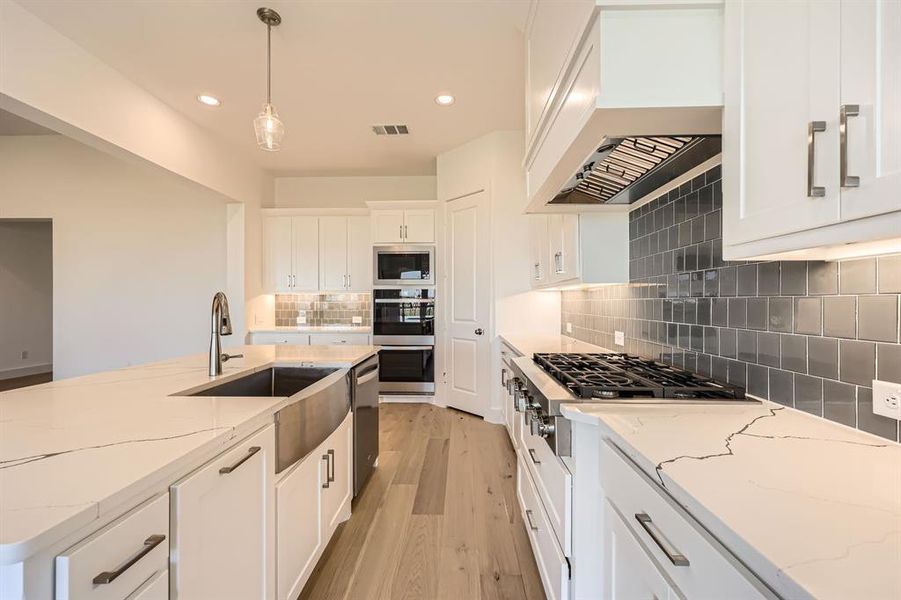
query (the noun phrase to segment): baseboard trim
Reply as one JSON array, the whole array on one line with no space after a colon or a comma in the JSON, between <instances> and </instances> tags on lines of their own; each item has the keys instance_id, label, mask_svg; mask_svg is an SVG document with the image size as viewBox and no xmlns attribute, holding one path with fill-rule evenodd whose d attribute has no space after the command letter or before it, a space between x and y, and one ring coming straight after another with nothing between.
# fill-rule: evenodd
<instances>
[{"instance_id":1,"label":"baseboard trim","mask_svg":"<svg viewBox=\"0 0 901 600\"><path fill-rule=\"evenodd\" d=\"M434 395L413 395L391 394L379 395L379 403L417 403L434 404Z\"/></svg>"},{"instance_id":2,"label":"baseboard trim","mask_svg":"<svg viewBox=\"0 0 901 600\"><path fill-rule=\"evenodd\" d=\"M9 369L0 370L0 380L12 379L32 375L53 372L52 364L39 364L25 367L21 367Z\"/></svg>"}]
</instances>

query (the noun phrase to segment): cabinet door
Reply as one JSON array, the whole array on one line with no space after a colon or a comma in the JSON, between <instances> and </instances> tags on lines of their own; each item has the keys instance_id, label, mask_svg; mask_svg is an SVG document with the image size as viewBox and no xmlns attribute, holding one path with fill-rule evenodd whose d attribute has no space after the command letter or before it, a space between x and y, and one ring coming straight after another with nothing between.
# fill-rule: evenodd
<instances>
[{"instance_id":1,"label":"cabinet door","mask_svg":"<svg viewBox=\"0 0 901 600\"><path fill-rule=\"evenodd\" d=\"M409 243L435 243L435 211L432 209L412 209L404 211L404 242Z\"/></svg>"},{"instance_id":2,"label":"cabinet door","mask_svg":"<svg viewBox=\"0 0 901 600\"><path fill-rule=\"evenodd\" d=\"M612 600L631 600L642 598L665 600L678 597L669 586L665 578L650 559L618 513L607 501L604 506L605 514L605 526L603 531L604 555L607 561L605 582L606 590L605 598Z\"/></svg>"},{"instance_id":3,"label":"cabinet door","mask_svg":"<svg viewBox=\"0 0 901 600\"><path fill-rule=\"evenodd\" d=\"M340 291L346 289L348 256L347 255L347 217L320 217L319 222L320 237L319 244L319 289L323 291Z\"/></svg>"},{"instance_id":4,"label":"cabinet door","mask_svg":"<svg viewBox=\"0 0 901 600\"><path fill-rule=\"evenodd\" d=\"M841 201L841 217L843 221L872 215L901 210L901 3L889 0L844 0L841 5L841 104L857 106L858 115L847 117L847 141L846 168L848 176L858 178L856 187L848 185L848 181L842 182Z\"/></svg>"},{"instance_id":5,"label":"cabinet door","mask_svg":"<svg viewBox=\"0 0 901 600\"><path fill-rule=\"evenodd\" d=\"M347 220L348 255L347 259L348 289L356 291L370 291L373 285L372 272L373 255L372 251L370 221L370 217L363 217L351 216Z\"/></svg>"},{"instance_id":6,"label":"cabinet door","mask_svg":"<svg viewBox=\"0 0 901 600\"><path fill-rule=\"evenodd\" d=\"M328 540L338 525L349 518L353 488L351 463L353 442L352 427L352 413L349 413L341 425L321 446L323 487L322 488L322 538Z\"/></svg>"},{"instance_id":7,"label":"cabinet door","mask_svg":"<svg viewBox=\"0 0 901 600\"><path fill-rule=\"evenodd\" d=\"M531 215L529 219L530 253L530 279L533 287L539 287L545 284L549 281L547 260L549 255L548 228L548 222L549 220L547 215Z\"/></svg>"},{"instance_id":8,"label":"cabinet door","mask_svg":"<svg viewBox=\"0 0 901 600\"><path fill-rule=\"evenodd\" d=\"M276 484L277 597L280 600L296 599L315 565L323 544L320 527L321 515L320 493L321 485L322 462L317 454L310 454Z\"/></svg>"},{"instance_id":9,"label":"cabinet door","mask_svg":"<svg viewBox=\"0 0 901 600\"><path fill-rule=\"evenodd\" d=\"M725 3L725 90L723 146L724 218L724 244L736 244L819 227L839 220L839 131L838 127L839 81L840 6L838 2L765 0L743 0ZM811 171L810 183L823 189L820 196L809 193L808 167ZM812 122L822 122L826 130L811 134L809 129ZM808 164L811 147L815 158Z\"/></svg>"},{"instance_id":10,"label":"cabinet door","mask_svg":"<svg viewBox=\"0 0 901 600\"><path fill-rule=\"evenodd\" d=\"M371 214L372 238L372 243L399 243L403 242L404 210L373 210Z\"/></svg>"},{"instance_id":11,"label":"cabinet door","mask_svg":"<svg viewBox=\"0 0 901 600\"><path fill-rule=\"evenodd\" d=\"M336 345L340 344L347 345L369 345L369 335L364 333L337 333L333 334L319 333L309 335L309 345Z\"/></svg>"},{"instance_id":12,"label":"cabinet door","mask_svg":"<svg viewBox=\"0 0 901 600\"><path fill-rule=\"evenodd\" d=\"M269 292L292 292L292 217L263 217L263 276L265 290Z\"/></svg>"},{"instance_id":13,"label":"cabinet door","mask_svg":"<svg viewBox=\"0 0 901 600\"><path fill-rule=\"evenodd\" d=\"M319 238L318 223L318 217L292 217L293 276L293 291L318 291L319 279L318 242Z\"/></svg>"},{"instance_id":14,"label":"cabinet door","mask_svg":"<svg viewBox=\"0 0 901 600\"><path fill-rule=\"evenodd\" d=\"M579 274L579 216L574 214L549 215L548 222L549 254L548 259L550 281L562 281L577 278Z\"/></svg>"},{"instance_id":15,"label":"cabinet door","mask_svg":"<svg viewBox=\"0 0 901 600\"><path fill-rule=\"evenodd\" d=\"M274 523L272 474L274 470L274 427L270 425L222 454L171 487L172 537L170 567L174 600L204 600L210 598L270 598L274 592L271 579Z\"/></svg>"},{"instance_id":16,"label":"cabinet door","mask_svg":"<svg viewBox=\"0 0 901 600\"><path fill-rule=\"evenodd\" d=\"M132 595L128 596L126 600L169 600L169 570L162 570L145 582Z\"/></svg>"}]
</instances>

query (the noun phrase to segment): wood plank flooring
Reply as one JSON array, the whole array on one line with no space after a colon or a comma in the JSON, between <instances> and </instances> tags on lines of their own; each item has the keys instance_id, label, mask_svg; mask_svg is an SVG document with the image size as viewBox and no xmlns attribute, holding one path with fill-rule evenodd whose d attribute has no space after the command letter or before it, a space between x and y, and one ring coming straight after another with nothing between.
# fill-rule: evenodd
<instances>
[{"instance_id":1,"label":"wood plank flooring","mask_svg":"<svg viewBox=\"0 0 901 600\"><path fill-rule=\"evenodd\" d=\"M339 528L301 594L301 599L404 599L417 600L544 599L544 593L516 498L516 457L505 428L464 413L424 404L381 404L379 466L354 504L352 518Z\"/></svg>"}]
</instances>

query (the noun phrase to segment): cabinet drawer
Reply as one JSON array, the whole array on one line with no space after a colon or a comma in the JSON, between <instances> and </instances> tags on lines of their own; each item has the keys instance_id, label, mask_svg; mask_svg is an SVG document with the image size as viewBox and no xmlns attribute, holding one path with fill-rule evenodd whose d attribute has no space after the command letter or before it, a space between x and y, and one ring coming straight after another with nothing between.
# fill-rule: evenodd
<instances>
[{"instance_id":1,"label":"cabinet drawer","mask_svg":"<svg viewBox=\"0 0 901 600\"><path fill-rule=\"evenodd\" d=\"M553 530L562 549L568 557L571 553L572 475L555 454L543 437L532 435L529 420L524 418L522 422L521 438L522 442L521 450L525 461L532 476L542 502L548 514Z\"/></svg>"},{"instance_id":2,"label":"cabinet drawer","mask_svg":"<svg viewBox=\"0 0 901 600\"><path fill-rule=\"evenodd\" d=\"M294 333L278 333L260 332L251 334L251 344L256 344L260 345L275 344L310 345L310 337L308 334Z\"/></svg>"},{"instance_id":3,"label":"cabinet drawer","mask_svg":"<svg viewBox=\"0 0 901 600\"><path fill-rule=\"evenodd\" d=\"M168 570L164 570L153 576L131 595L125 600L168 600L169 596L169 589Z\"/></svg>"},{"instance_id":4,"label":"cabinet drawer","mask_svg":"<svg viewBox=\"0 0 901 600\"><path fill-rule=\"evenodd\" d=\"M626 523L647 552L687 598L728 598L732 600L770 598L776 597L708 533L686 512L660 490L658 485L653 482L614 446L608 442L601 445L600 465L602 488L609 501Z\"/></svg>"},{"instance_id":5,"label":"cabinet drawer","mask_svg":"<svg viewBox=\"0 0 901 600\"><path fill-rule=\"evenodd\" d=\"M528 469L525 465L528 459L520 453L517 462L517 495L521 506L523 519L548 600L564 600L569 598L569 566L550 524L546 513L533 483Z\"/></svg>"},{"instance_id":6,"label":"cabinet drawer","mask_svg":"<svg viewBox=\"0 0 901 600\"><path fill-rule=\"evenodd\" d=\"M369 345L369 335L357 333L341 333L339 334L311 334L309 343L312 345L331 345L335 344L358 345Z\"/></svg>"},{"instance_id":7,"label":"cabinet drawer","mask_svg":"<svg viewBox=\"0 0 901 600\"><path fill-rule=\"evenodd\" d=\"M169 551L169 494L163 494L144 503L56 557L56 599L61 600L89 598L93 600L118 600L131 594L155 574L167 568Z\"/></svg>"}]
</instances>

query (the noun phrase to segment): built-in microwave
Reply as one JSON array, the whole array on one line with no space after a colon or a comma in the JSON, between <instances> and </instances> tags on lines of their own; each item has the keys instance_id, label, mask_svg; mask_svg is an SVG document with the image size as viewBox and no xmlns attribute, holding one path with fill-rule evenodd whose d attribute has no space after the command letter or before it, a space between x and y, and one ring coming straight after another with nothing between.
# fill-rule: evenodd
<instances>
[{"instance_id":1,"label":"built-in microwave","mask_svg":"<svg viewBox=\"0 0 901 600\"><path fill-rule=\"evenodd\" d=\"M396 246L373 246L373 282L375 286L430 286L435 284L435 250L433 246L427 246L398 245Z\"/></svg>"}]
</instances>

